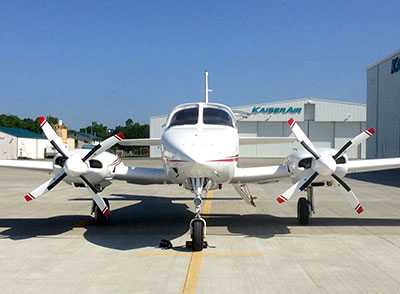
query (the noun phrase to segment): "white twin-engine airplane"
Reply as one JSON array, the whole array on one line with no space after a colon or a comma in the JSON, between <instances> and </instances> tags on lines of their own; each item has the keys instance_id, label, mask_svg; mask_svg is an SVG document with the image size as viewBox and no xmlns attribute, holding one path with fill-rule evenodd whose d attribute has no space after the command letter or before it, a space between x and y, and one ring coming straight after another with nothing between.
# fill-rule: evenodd
<instances>
[{"instance_id":1,"label":"white twin-engine airplane","mask_svg":"<svg viewBox=\"0 0 400 294\"><path fill-rule=\"evenodd\" d=\"M136 184L179 184L194 193L195 217L189 224L193 250L198 251L203 250L206 224L200 213L202 204L202 193L215 189L221 189L223 184L232 184L240 196L249 203L255 205L247 184L252 183L264 183L291 176L295 184L276 199L281 203L288 200L305 190L308 197L298 199L298 222L307 225L311 212L315 212L313 193L313 187L326 184L330 186L334 184L340 187L353 208L358 214L363 211L361 204L349 186L343 180L343 176L350 173L388 169L400 167L400 158L361 160L350 161L345 153L376 132L372 129L363 132L344 145L340 150L315 148L293 118L288 121L295 138L239 138L236 117L230 108L224 105L211 103L206 99L206 103L194 103L177 106L168 117L164 133L160 139L125 139L122 133L108 138L90 150L68 150L43 116L38 120L45 135L58 152L52 161L0 160L0 166L48 171L53 171L55 176L25 196L26 201L36 199L55 187L61 181L79 187L85 187L93 198L92 212L97 223L106 223L110 214L109 203L99 193L114 180L121 180ZM238 168L239 144L291 143L297 139L305 150L290 154L282 165L244 168ZM117 143L124 145L161 145L163 165L163 169L125 166L118 157L105 151ZM206 97L209 91L206 85Z\"/></svg>"}]
</instances>

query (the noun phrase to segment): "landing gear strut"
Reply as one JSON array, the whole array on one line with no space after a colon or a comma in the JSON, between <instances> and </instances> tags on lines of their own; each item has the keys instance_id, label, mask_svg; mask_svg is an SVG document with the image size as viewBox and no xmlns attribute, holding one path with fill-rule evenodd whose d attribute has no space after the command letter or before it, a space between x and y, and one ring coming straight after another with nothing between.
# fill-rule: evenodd
<instances>
[{"instance_id":1,"label":"landing gear strut","mask_svg":"<svg viewBox=\"0 0 400 294\"><path fill-rule=\"evenodd\" d=\"M298 199L297 210L297 217L299 224L303 225L307 225L309 223L309 219L311 215L311 212L315 214L314 203L313 192L313 188L311 185L307 187L307 199L303 197Z\"/></svg>"},{"instance_id":2,"label":"landing gear strut","mask_svg":"<svg viewBox=\"0 0 400 294\"><path fill-rule=\"evenodd\" d=\"M202 191L206 184L206 180L203 178L197 178L193 179L190 179L192 188L195 195L194 201L195 207L195 214L196 212L195 218L191 220L190 225L190 233L192 241L187 242L185 246L190 247L195 251L201 251L202 249L207 247L207 243L208 242L204 241L205 235L206 221L200 216L202 205Z\"/></svg>"},{"instance_id":3,"label":"landing gear strut","mask_svg":"<svg viewBox=\"0 0 400 294\"><path fill-rule=\"evenodd\" d=\"M94 213L94 217L95 219L96 225L100 225L107 224L109 221L109 216L104 216L104 215L100 209L93 200L92 205L92 213ZM110 208L110 207L108 199L104 198L104 200L109 210Z\"/></svg>"}]
</instances>

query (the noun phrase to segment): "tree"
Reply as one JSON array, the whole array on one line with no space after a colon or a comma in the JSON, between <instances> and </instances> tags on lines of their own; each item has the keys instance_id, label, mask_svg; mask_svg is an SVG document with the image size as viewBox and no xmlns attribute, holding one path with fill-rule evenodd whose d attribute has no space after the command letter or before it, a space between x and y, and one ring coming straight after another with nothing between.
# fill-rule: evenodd
<instances>
[{"instance_id":1,"label":"tree","mask_svg":"<svg viewBox=\"0 0 400 294\"><path fill-rule=\"evenodd\" d=\"M81 128L80 131L85 133L94 135L102 138L106 138L109 137L109 134L107 130L108 128L102 124L98 124L96 121L92 122L92 125L85 128Z\"/></svg>"}]
</instances>

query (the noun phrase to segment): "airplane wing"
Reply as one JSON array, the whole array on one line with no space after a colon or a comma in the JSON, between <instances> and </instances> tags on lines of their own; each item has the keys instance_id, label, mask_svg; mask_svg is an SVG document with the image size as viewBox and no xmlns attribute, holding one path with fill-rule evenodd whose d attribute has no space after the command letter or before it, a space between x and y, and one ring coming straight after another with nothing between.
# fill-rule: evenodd
<instances>
[{"instance_id":1,"label":"airplane wing","mask_svg":"<svg viewBox=\"0 0 400 294\"><path fill-rule=\"evenodd\" d=\"M118 165L115 170L115 174L114 179L117 180L123 180L129 183L136 184L146 185L153 184L169 184L171 183L168 178L163 168L154 168L134 167L130 166Z\"/></svg>"},{"instance_id":2,"label":"airplane wing","mask_svg":"<svg viewBox=\"0 0 400 294\"><path fill-rule=\"evenodd\" d=\"M49 172L53 171L53 166L52 161L46 161L26 160L0 160L0 167L8 167L12 168L29 169L34 170L49 171Z\"/></svg>"},{"instance_id":3,"label":"airplane wing","mask_svg":"<svg viewBox=\"0 0 400 294\"><path fill-rule=\"evenodd\" d=\"M296 137L239 137L239 144L242 145L262 144L267 144L286 143L292 143L296 141Z\"/></svg>"},{"instance_id":4,"label":"airplane wing","mask_svg":"<svg viewBox=\"0 0 400 294\"><path fill-rule=\"evenodd\" d=\"M288 143L293 143L297 139L294 137L239 137L239 145L264 144ZM145 138L141 139L125 139L118 143L124 146L157 146L161 145L161 138Z\"/></svg>"},{"instance_id":5,"label":"airplane wing","mask_svg":"<svg viewBox=\"0 0 400 294\"><path fill-rule=\"evenodd\" d=\"M364 172L382 170L400 168L400 158L388 158L384 159L375 159L359 160L349 161L347 164L348 169L348 173L353 173Z\"/></svg>"},{"instance_id":6,"label":"airplane wing","mask_svg":"<svg viewBox=\"0 0 400 294\"><path fill-rule=\"evenodd\" d=\"M289 171L286 165L276 165L274 166L257 167L243 168L236 168L234 176L231 183L265 183L277 180L281 178L289 177L290 175Z\"/></svg>"},{"instance_id":7,"label":"airplane wing","mask_svg":"<svg viewBox=\"0 0 400 294\"><path fill-rule=\"evenodd\" d=\"M143 138L141 139L125 139L118 143L121 145L126 146L157 146L161 145L161 138Z\"/></svg>"}]
</instances>

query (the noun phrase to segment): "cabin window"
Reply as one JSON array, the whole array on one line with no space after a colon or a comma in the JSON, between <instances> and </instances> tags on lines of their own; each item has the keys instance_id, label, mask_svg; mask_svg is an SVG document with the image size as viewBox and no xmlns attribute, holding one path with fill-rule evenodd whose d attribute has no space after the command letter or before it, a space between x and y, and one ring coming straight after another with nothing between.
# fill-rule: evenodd
<instances>
[{"instance_id":1,"label":"cabin window","mask_svg":"<svg viewBox=\"0 0 400 294\"><path fill-rule=\"evenodd\" d=\"M180 110L175 113L171 119L170 124L169 126L188 125L192 125L197 124L198 120L198 116L199 110L198 112L198 107L194 108L191 108Z\"/></svg>"},{"instance_id":2,"label":"cabin window","mask_svg":"<svg viewBox=\"0 0 400 294\"><path fill-rule=\"evenodd\" d=\"M207 107L203 109L203 120L204 124L222 125L227 126L233 127L233 124L231 116L229 113L221 109Z\"/></svg>"}]
</instances>

